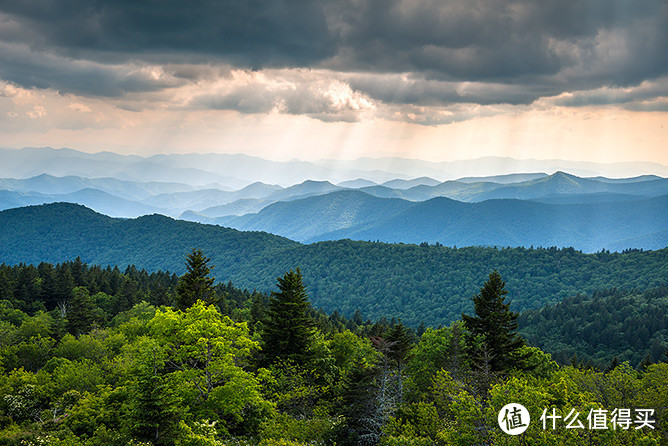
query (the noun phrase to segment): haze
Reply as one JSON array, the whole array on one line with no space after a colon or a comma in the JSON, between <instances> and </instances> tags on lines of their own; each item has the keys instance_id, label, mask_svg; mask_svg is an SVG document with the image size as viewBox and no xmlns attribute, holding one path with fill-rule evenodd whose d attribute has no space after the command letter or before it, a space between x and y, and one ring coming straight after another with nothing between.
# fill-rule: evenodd
<instances>
[{"instance_id":1,"label":"haze","mask_svg":"<svg viewBox=\"0 0 668 446\"><path fill-rule=\"evenodd\" d=\"M33 2L0 2L0 137L3 147L47 146L148 156L160 153L243 153L273 160L350 159L387 156L443 161L493 156L599 162L643 161L668 164L666 117L668 108L668 4L663 1L467 1L366 1L282 2L273 6L263 2L172 2L165 4L113 2L55 1L44 4Z\"/></svg>"}]
</instances>

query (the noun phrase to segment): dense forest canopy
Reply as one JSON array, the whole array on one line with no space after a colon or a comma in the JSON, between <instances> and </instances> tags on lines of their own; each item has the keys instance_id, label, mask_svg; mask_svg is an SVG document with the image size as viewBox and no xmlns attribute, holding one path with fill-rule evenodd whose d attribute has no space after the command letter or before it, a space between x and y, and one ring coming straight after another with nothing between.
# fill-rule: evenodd
<instances>
[{"instance_id":1,"label":"dense forest canopy","mask_svg":"<svg viewBox=\"0 0 668 446\"><path fill-rule=\"evenodd\" d=\"M231 283L212 285L206 255L194 249L188 257L188 273L181 275L128 268L89 266L79 258L60 264L0 266L0 445L119 446L124 445L256 445L271 446L341 445L427 445L554 444L579 445L668 444L668 357L646 358L634 369L621 354L600 370L579 362L560 366L539 348L523 345L501 275L494 271L478 291L476 309L447 327L410 329L395 318L368 322L358 311L350 320L336 312L329 315L309 307L308 282L299 269L286 272L274 285L272 295L236 289ZM643 314L664 308L665 287L642 293L600 292L590 297L576 296L560 304L519 316L525 333L533 340L540 331L559 330L545 325L553 319L576 318L578 311L604 308L615 295L624 302L622 308L643 301L633 317L619 319L613 310L606 314L606 323L615 321L634 355L643 354L645 346L632 343L632 326ZM532 422L524 436L508 437L498 427L497 414L509 402L522 404L531 412ZM586 429L587 413L611 413L618 408L648 415L645 425L631 414L627 426L608 417L605 429ZM562 417L575 409L581 414L582 430L542 427L539 416L548 409ZM646 326L657 340L666 334L654 320ZM547 333L545 350L550 349L556 334ZM588 350L574 346L577 357L587 358ZM289 340L299 332L299 342ZM607 354L616 354L615 344Z\"/></svg>"},{"instance_id":2,"label":"dense forest canopy","mask_svg":"<svg viewBox=\"0 0 668 446\"><path fill-rule=\"evenodd\" d=\"M0 259L8 264L70 261L77 257L90 264L117 265L121 268L133 265L148 271L169 270L181 275L185 270L184 259L195 245L212 258L213 274L220 283L232 281L236 286L268 292L274 285L276 277L296 267L301 267L313 306L329 312L336 310L351 318L357 309L372 319L397 317L414 328L422 322L431 326L447 325L459 318L461 313L472 309L470 299L490 270L497 269L506 280L509 299L517 311L558 302L566 297L614 287L630 290L641 290L664 285L668 276L668 248L655 251L629 250L619 253L603 251L593 254L584 254L572 248L546 247L542 248L446 247L439 244L392 244L343 240L304 245L266 233L241 232L227 228L180 221L156 215L127 220L109 218L77 205L59 203L0 212L0 224L5 228L0 235Z\"/></svg>"}]
</instances>

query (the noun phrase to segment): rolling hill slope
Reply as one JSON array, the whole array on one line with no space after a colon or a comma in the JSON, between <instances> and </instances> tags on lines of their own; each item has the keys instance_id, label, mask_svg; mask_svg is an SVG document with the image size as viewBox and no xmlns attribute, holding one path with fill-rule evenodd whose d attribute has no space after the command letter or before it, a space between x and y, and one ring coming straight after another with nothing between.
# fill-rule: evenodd
<instances>
[{"instance_id":1,"label":"rolling hill slope","mask_svg":"<svg viewBox=\"0 0 668 446\"><path fill-rule=\"evenodd\" d=\"M470 297L477 292L489 273L496 268L506 280L514 310L534 308L583 292L612 287L644 289L665 284L668 273L668 248L655 251L585 254L572 249L536 249L454 248L366 242L344 240L303 245L271 234L256 232L242 232L217 226L180 221L155 214L130 220L116 219L98 214L82 206L64 203L9 209L0 213L0 262L11 264L67 261L79 256L87 263L124 267L131 264L150 270L169 270L180 274L184 272L184 256L193 248L199 248L212 258L216 279L251 289L273 290L277 278L292 268L301 267L313 304L330 312L336 309L350 316L358 307L367 317L376 318L385 315L397 315L406 323L416 326L422 321L430 325L446 324L460 317L462 311L471 312Z\"/></svg>"},{"instance_id":2,"label":"rolling hill slope","mask_svg":"<svg viewBox=\"0 0 668 446\"><path fill-rule=\"evenodd\" d=\"M376 240L392 243L405 243L438 242L447 246L572 246L590 253L605 249L621 250L628 248L658 249L668 246L668 238L661 238L661 231L668 229L668 195L652 198L624 195L625 202L605 200L596 194L597 201L578 196L582 202L573 204L549 203L509 199L467 203L440 197L421 202L414 202L393 198L377 198L357 190L338 192L285 202L274 203L257 213L234 217L223 217L206 221L245 230L265 231L303 242L344 239L363 240ZM624 240L637 240L645 243L623 245ZM615 195L610 200L620 200L620 196Z\"/></svg>"}]
</instances>

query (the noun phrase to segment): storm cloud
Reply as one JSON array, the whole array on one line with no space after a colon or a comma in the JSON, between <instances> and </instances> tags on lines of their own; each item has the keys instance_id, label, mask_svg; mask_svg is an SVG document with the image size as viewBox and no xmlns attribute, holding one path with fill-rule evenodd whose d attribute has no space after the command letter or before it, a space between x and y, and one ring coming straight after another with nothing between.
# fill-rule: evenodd
<instances>
[{"instance_id":1,"label":"storm cloud","mask_svg":"<svg viewBox=\"0 0 668 446\"><path fill-rule=\"evenodd\" d=\"M273 110L289 114L303 114L320 120L357 120L362 111L386 106L385 115L408 116L425 107L458 109L457 104L493 105L498 104L525 105L546 97L558 98L555 104L566 106L622 104L629 110L652 106L654 98L666 96L658 90L640 87L668 77L668 3L664 0L531 0L372 0L194 1L0 0L0 79L25 88L52 89L63 94L121 97L133 94L165 92L167 102L177 89L188 86L194 91L186 106L236 110L242 113L266 113ZM296 69L292 88L275 88L269 84L235 84L229 74L233 70L281 74ZM433 109L424 114L437 117L423 122L447 122L451 113ZM204 88L222 79L229 82L221 91L195 91L197 86ZM325 71L331 80L322 83Z\"/></svg>"}]
</instances>

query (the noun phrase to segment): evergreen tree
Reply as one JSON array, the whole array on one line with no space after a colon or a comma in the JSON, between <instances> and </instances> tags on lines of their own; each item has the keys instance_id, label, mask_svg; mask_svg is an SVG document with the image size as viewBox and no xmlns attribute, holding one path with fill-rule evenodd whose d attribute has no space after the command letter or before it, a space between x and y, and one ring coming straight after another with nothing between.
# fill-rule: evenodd
<instances>
[{"instance_id":1,"label":"evergreen tree","mask_svg":"<svg viewBox=\"0 0 668 446\"><path fill-rule=\"evenodd\" d=\"M369 366L363 359L358 359L347 375L343 379L341 400L341 412L345 421L338 428L336 435L337 443L346 446L359 445L372 446L377 444L381 435L383 425L381 412L378 406L379 390L377 381L379 369L373 366Z\"/></svg>"},{"instance_id":2,"label":"evergreen tree","mask_svg":"<svg viewBox=\"0 0 668 446\"><path fill-rule=\"evenodd\" d=\"M508 292L505 288L505 283L495 269L489 276L489 280L484 284L479 293L472 298L476 316L462 315L464 324L474 339L481 340L485 351L485 361L489 363L492 372L502 372L514 368L522 367L527 355L523 355L518 352L525 344L523 339L517 333L518 326L517 322L518 314L509 310L510 303L505 303L505 296Z\"/></svg>"},{"instance_id":3,"label":"evergreen tree","mask_svg":"<svg viewBox=\"0 0 668 446\"><path fill-rule=\"evenodd\" d=\"M68 332L74 335L86 334L92 329L95 324L99 322L99 310L92 301L87 289L83 287L76 287L73 291L74 296L68 304L67 317L67 328Z\"/></svg>"},{"instance_id":4,"label":"evergreen tree","mask_svg":"<svg viewBox=\"0 0 668 446\"><path fill-rule=\"evenodd\" d=\"M207 265L211 259L206 257L200 249L193 249L191 253L187 257L186 266L187 272L180 277L176 290L176 305L178 309L184 310L192 306L199 300L209 304L214 303L215 291L213 286L215 278L209 277L212 266Z\"/></svg>"},{"instance_id":5,"label":"evergreen tree","mask_svg":"<svg viewBox=\"0 0 668 446\"><path fill-rule=\"evenodd\" d=\"M179 421L183 416L183 404L176 395L173 388L158 372L158 367L163 365L156 359L155 354L151 358L150 352L142 352L144 354L139 366L136 381L131 383L132 397L130 401L128 417L126 421L129 425L129 429L133 436L143 441L149 441L156 445L173 445L178 432Z\"/></svg>"},{"instance_id":6,"label":"evergreen tree","mask_svg":"<svg viewBox=\"0 0 668 446\"><path fill-rule=\"evenodd\" d=\"M403 397L403 376L407 358L413 345L413 336L410 330L405 327L400 321L392 327L388 332L386 337L390 348L387 354L393 365L396 370L397 392L398 401L402 403Z\"/></svg>"},{"instance_id":7,"label":"evergreen tree","mask_svg":"<svg viewBox=\"0 0 668 446\"><path fill-rule=\"evenodd\" d=\"M279 291L272 292L262 335L263 351L267 363L272 363L278 359L294 361L297 365L303 365L307 363L309 358L309 349L314 333L314 323L309 313L310 306L302 278L301 272L298 268L287 273L281 278L277 278Z\"/></svg>"}]
</instances>

